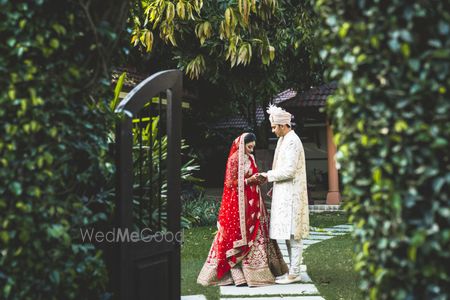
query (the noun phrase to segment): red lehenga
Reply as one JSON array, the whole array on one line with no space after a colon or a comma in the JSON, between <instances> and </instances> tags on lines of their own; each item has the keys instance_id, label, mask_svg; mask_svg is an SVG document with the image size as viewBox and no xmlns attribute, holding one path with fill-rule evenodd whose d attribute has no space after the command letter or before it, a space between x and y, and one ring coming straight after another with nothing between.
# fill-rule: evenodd
<instances>
[{"instance_id":1,"label":"red lehenga","mask_svg":"<svg viewBox=\"0 0 450 300\"><path fill-rule=\"evenodd\" d=\"M268 231L269 219L266 208L262 199L258 185L246 185L244 179L258 172L253 156L245 154L244 145L245 133L235 139L231 148L227 163L222 200L217 223L218 231L214 239L207 259L198 277L197 282L203 285L225 285L229 284L255 286L274 284L276 276L285 274L288 270L276 241L270 240Z\"/></svg>"}]
</instances>

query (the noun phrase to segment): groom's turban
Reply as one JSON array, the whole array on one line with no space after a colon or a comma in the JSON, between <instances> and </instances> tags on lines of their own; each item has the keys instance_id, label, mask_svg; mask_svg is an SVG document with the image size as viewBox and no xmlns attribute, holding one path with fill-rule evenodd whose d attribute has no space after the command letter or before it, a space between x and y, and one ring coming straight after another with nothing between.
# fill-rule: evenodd
<instances>
[{"instance_id":1,"label":"groom's turban","mask_svg":"<svg viewBox=\"0 0 450 300\"><path fill-rule=\"evenodd\" d=\"M287 125L291 126L291 114L287 112L283 109L274 105L270 105L267 109L267 113L269 114L269 119L271 123L271 125Z\"/></svg>"}]
</instances>

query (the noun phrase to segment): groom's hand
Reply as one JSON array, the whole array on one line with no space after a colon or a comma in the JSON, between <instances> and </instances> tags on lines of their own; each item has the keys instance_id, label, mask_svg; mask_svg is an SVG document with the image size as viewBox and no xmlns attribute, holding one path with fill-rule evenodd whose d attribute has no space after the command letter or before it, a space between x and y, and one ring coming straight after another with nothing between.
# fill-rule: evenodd
<instances>
[{"instance_id":1,"label":"groom's hand","mask_svg":"<svg viewBox=\"0 0 450 300\"><path fill-rule=\"evenodd\" d=\"M259 184L262 184L267 182L267 173L258 173L258 180Z\"/></svg>"}]
</instances>

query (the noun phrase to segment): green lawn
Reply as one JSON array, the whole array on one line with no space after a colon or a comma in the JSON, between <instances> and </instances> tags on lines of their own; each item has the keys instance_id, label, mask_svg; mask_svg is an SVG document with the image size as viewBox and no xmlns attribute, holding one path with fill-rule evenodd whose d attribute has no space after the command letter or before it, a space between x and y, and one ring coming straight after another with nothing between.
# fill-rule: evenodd
<instances>
[{"instance_id":1,"label":"green lawn","mask_svg":"<svg viewBox=\"0 0 450 300\"><path fill-rule=\"evenodd\" d=\"M327 296L327 286L334 288L340 291L338 295L345 295L346 290L350 289L349 293L354 294L353 285L347 286L349 281L356 286L355 274L352 270L351 254L353 245L349 236L335 238L310 246L305 253L305 259L308 266L308 273L312 276L311 271L317 278L317 286L322 294ZM210 226L208 227L199 227L193 228L184 232L184 242L181 252L182 257L181 280L182 295L189 295L202 294L206 296L208 300L219 300L219 287L204 287L196 283L197 277L204 263L210 248L213 237L216 230L216 226ZM324 213L315 213L310 215L310 226L325 228L347 223L347 218L345 214L341 212L328 212ZM326 299L341 299L328 295ZM328 272L328 267L334 268L333 272ZM331 246L320 247L331 242ZM344 299L362 299L360 298L341 298ZM333 277L327 277L328 275L338 276L337 278ZM335 240L338 245L334 245ZM329 280L328 284L324 281Z\"/></svg>"},{"instance_id":2,"label":"green lawn","mask_svg":"<svg viewBox=\"0 0 450 300\"><path fill-rule=\"evenodd\" d=\"M357 274L353 269L354 264L353 259L353 252L354 242L349 234L336 237L310 246L305 250L304 259L308 269L308 273L322 296L327 300L354 300L364 299L358 288L358 278Z\"/></svg>"},{"instance_id":3,"label":"green lawn","mask_svg":"<svg viewBox=\"0 0 450 300\"><path fill-rule=\"evenodd\" d=\"M315 227L323 228L330 227L343 224L347 224L348 222L347 214L343 212L323 212L319 213L311 213L310 216L310 226Z\"/></svg>"},{"instance_id":4,"label":"green lawn","mask_svg":"<svg viewBox=\"0 0 450 300\"><path fill-rule=\"evenodd\" d=\"M219 287L204 287L196 283L197 277L206 259L216 230L215 225L210 227L199 227L193 228L184 232L184 243L181 250L181 295L191 295L202 294L206 296L208 300L219 300Z\"/></svg>"}]
</instances>

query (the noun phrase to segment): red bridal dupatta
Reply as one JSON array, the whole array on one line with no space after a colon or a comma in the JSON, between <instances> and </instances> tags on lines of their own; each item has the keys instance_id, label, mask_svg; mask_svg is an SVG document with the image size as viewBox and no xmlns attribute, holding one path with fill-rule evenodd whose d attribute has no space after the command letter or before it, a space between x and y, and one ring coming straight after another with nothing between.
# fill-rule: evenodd
<instances>
[{"instance_id":1,"label":"red bridal dupatta","mask_svg":"<svg viewBox=\"0 0 450 300\"><path fill-rule=\"evenodd\" d=\"M247 284L251 286L260 286L274 283L275 277L286 273L288 269L282 258L281 253L276 242L269 239L268 232L268 216L258 185L245 185L245 179L258 172L253 156L245 154L244 133L234 140L227 161L221 207L219 211L217 226L218 230L213 241L208 257L199 275L197 282L203 285Z\"/></svg>"}]
</instances>

